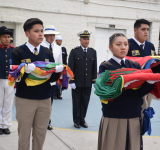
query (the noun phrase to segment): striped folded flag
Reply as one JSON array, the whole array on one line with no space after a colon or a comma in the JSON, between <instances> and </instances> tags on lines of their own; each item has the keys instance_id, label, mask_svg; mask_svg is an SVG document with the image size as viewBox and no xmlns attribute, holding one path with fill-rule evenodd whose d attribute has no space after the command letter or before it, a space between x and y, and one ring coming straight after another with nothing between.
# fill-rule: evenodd
<instances>
[{"instance_id":1,"label":"striped folded flag","mask_svg":"<svg viewBox=\"0 0 160 150\"><path fill-rule=\"evenodd\" d=\"M34 71L31 72L25 80L26 85L29 86L34 86L42 84L48 80L49 80L52 74L53 73L55 72L55 68L57 65L61 65L60 63L45 62L41 61L36 61L32 63L35 64L36 67ZM27 63L22 63L19 65L12 65L11 64L8 78L9 82L9 85L11 86L16 82L14 81L19 80L23 77L25 70L25 64ZM73 73L69 67L67 65L63 65L64 66L64 70L60 73L59 79L57 81L57 85L58 83L60 87L61 85L63 89L67 89L68 87L68 81L69 81L74 77Z\"/></svg>"},{"instance_id":2,"label":"striped folded flag","mask_svg":"<svg viewBox=\"0 0 160 150\"><path fill-rule=\"evenodd\" d=\"M100 75L102 76L96 79L95 88L95 93L100 99L102 103L108 104L108 101L113 101L113 99L120 95L121 95L123 88L129 89L133 89L135 90L139 88L146 80L155 81L159 81L155 83L153 88L151 92L149 93L150 97L155 98L158 100L160 99L160 69L158 73L153 73L151 69L159 65L160 57L160 56L148 56L141 58L143 57L130 57L126 56L125 58L130 60L135 61L139 63L143 69L142 70L138 69L130 68L124 68L116 70L107 70Z\"/></svg>"}]
</instances>

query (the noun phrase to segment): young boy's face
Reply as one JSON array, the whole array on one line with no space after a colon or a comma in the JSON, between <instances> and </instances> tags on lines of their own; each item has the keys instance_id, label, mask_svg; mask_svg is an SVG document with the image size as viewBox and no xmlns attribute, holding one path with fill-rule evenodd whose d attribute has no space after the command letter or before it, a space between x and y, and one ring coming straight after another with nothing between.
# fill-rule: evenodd
<instances>
[{"instance_id":1,"label":"young boy's face","mask_svg":"<svg viewBox=\"0 0 160 150\"><path fill-rule=\"evenodd\" d=\"M37 46L41 43L42 43L44 36L43 30L43 26L40 24L37 24L33 25L32 29L30 29L30 30L25 32L25 33L29 40L30 44L32 44L34 46L38 45Z\"/></svg>"}]
</instances>

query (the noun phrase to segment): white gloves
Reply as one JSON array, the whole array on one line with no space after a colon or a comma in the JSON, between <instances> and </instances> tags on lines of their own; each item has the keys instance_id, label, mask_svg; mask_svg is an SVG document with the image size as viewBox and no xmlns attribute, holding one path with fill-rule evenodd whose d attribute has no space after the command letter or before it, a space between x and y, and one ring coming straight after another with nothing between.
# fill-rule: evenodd
<instances>
[{"instance_id":1,"label":"white gloves","mask_svg":"<svg viewBox=\"0 0 160 150\"><path fill-rule=\"evenodd\" d=\"M76 89L76 87L75 83L71 83L70 86L72 89ZM91 89L94 89L94 85L93 83Z\"/></svg>"},{"instance_id":2,"label":"white gloves","mask_svg":"<svg viewBox=\"0 0 160 150\"><path fill-rule=\"evenodd\" d=\"M32 63L28 64L25 64L25 71L26 73L30 73L35 70L35 68L36 66Z\"/></svg>"},{"instance_id":3,"label":"white gloves","mask_svg":"<svg viewBox=\"0 0 160 150\"><path fill-rule=\"evenodd\" d=\"M57 73L62 72L64 67L62 66L64 65L60 65L55 67L56 71L55 72Z\"/></svg>"},{"instance_id":4,"label":"white gloves","mask_svg":"<svg viewBox=\"0 0 160 150\"><path fill-rule=\"evenodd\" d=\"M91 89L94 89L94 85L93 83Z\"/></svg>"},{"instance_id":5,"label":"white gloves","mask_svg":"<svg viewBox=\"0 0 160 150\"><path fill-rule=\"evenodd\" d=\"M72 89L76 89L76 87L75 83L71 83L70 86Z\"/></svg>"}]
</instances>

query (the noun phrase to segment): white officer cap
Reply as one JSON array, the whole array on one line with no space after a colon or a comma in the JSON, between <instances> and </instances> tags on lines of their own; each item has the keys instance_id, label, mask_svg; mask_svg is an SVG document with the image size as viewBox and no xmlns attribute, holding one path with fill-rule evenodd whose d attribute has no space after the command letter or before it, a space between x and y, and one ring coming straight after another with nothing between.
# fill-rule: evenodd
<instances>
[{"instance_id":1,"label":"white officer cap","mask_svg":"<svg viewBox=\"0 0 160 150\"><path fill-rule=\"evenodd\" d=\"M89 30L86 29L81 31L76 35L79 37L90 37L91 33Z\"/></svg>"}]
</instances>

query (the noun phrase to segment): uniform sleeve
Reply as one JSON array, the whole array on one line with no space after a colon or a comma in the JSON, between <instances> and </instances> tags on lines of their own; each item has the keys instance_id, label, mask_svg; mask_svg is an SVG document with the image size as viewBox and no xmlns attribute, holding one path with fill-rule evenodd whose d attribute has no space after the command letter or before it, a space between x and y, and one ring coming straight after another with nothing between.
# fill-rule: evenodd
<instances>
[{"instance_id":1,"label":"uniform sleeve","mask_svg":"<svg viewBox=\"0 0 160 150\"><path fill-rule=\"evenodd\" d=\"M14 49L13 51L12 49L11 55L12 61L12 65L20 65L21 63L21 59L20 59L18 51Z\"/></svg>"},{"instance_id":2,"label":"uniform sleeve","mask_svg":"<svg viewBox=\"0 0 160 150\"><path fill-rule=\"evenodd\" d=\"M140 87L142 88L138 89L138 92L141 97L142 97L151 91L154 85L155 84L150 84L147 82L146 82Z\"/></svg>"},{"instance_id":3,"label":"uniform sleeve","mask_svg":"<svg viewBox=\"0 0 160 150\"><path fill-rule=\"evenodd\" d=\"M51 56L50 54L50 57L49 61L51 62L55 62L53 55Z\"/></svg>"},{"instance_id":4,"label":"uniform sleeve","mask_svg":"<svg viewBox=\"0 0 160 150\"><path fill-rule=\"evenodd\" d=\"M68 65L74 74L74 53L73 48L70 53L68 61ZM75 83L74 77L69 83Z\"/></svg>"},{"instance_id":5,"label":"uniform sleeve","mask_svg":"<svg viewBox=\"0 0 160 150\"><path fill-rule=\"evenodd\" d=\"M51 62L55 62L53 55L53 54L46 46L45 48L45 54L46 52L49 56L49 61Z\"/></svg>"},{"instance_id":6,"label":"uniform sleeve","mask_svg":"<svg viewBox=\"0 0 160 150\"><path fill-rule=\"evenodd\" d=\"M128 56L132 56L131 50L130 47L130 43L129 45L129 49L127 55Z\"/></svg>"},{"instance_id":7,"label":"uniform sleeve","mask_svg":"<svg viewBox=\"0 0 160 150\"><path fill-rule=\"evenodd\" d=\"M128 39L129 48L127 56L132 56L131 49L131 44L129 40Z\"/></svg>"},{"instance_id":8,"label":"uniform sleeve","mask_svg":"<svg viewBox=\"0 0 160 150\"><path fill-rule=\"evenodd\" d=\"M102 72L106 72L104 71L109 69L105 66L103 65L102 65L100 65L99 68L99 74L104 73Z\"/></svg>"},{"instance_id":9,"label":"uniform sleeve","mask_svg":"<svg viewBox=\"0 0 160 150\"><path fill-rule=\"evenodd\" d=\"M52 73L51 78L50 77L49 82L56 82L57 81L59 77L59 73Z\"/></svg>"},{"instance_id":10,"label":"uniform sleeve","mask_svg":"<svg viewBox=\"0 0 160 150\"><path fill-rule=\"evenodd\" d=\"M95 50L95 60L93 65L92 74L92 83L95 83L95 81L97 77L97 55Z\"/></svg>"},{"instance_id":11,"label":"uniform sleeve","mask_svg":"<svg viewBox=\"0 0 160 150\"><path fill-rule=\"evenodd\" d=\"M156 53L154 45L152 43L152 49L153 51L154 49L155 53L154 55L158 55Z\"/></svg>"}]
</instances>

